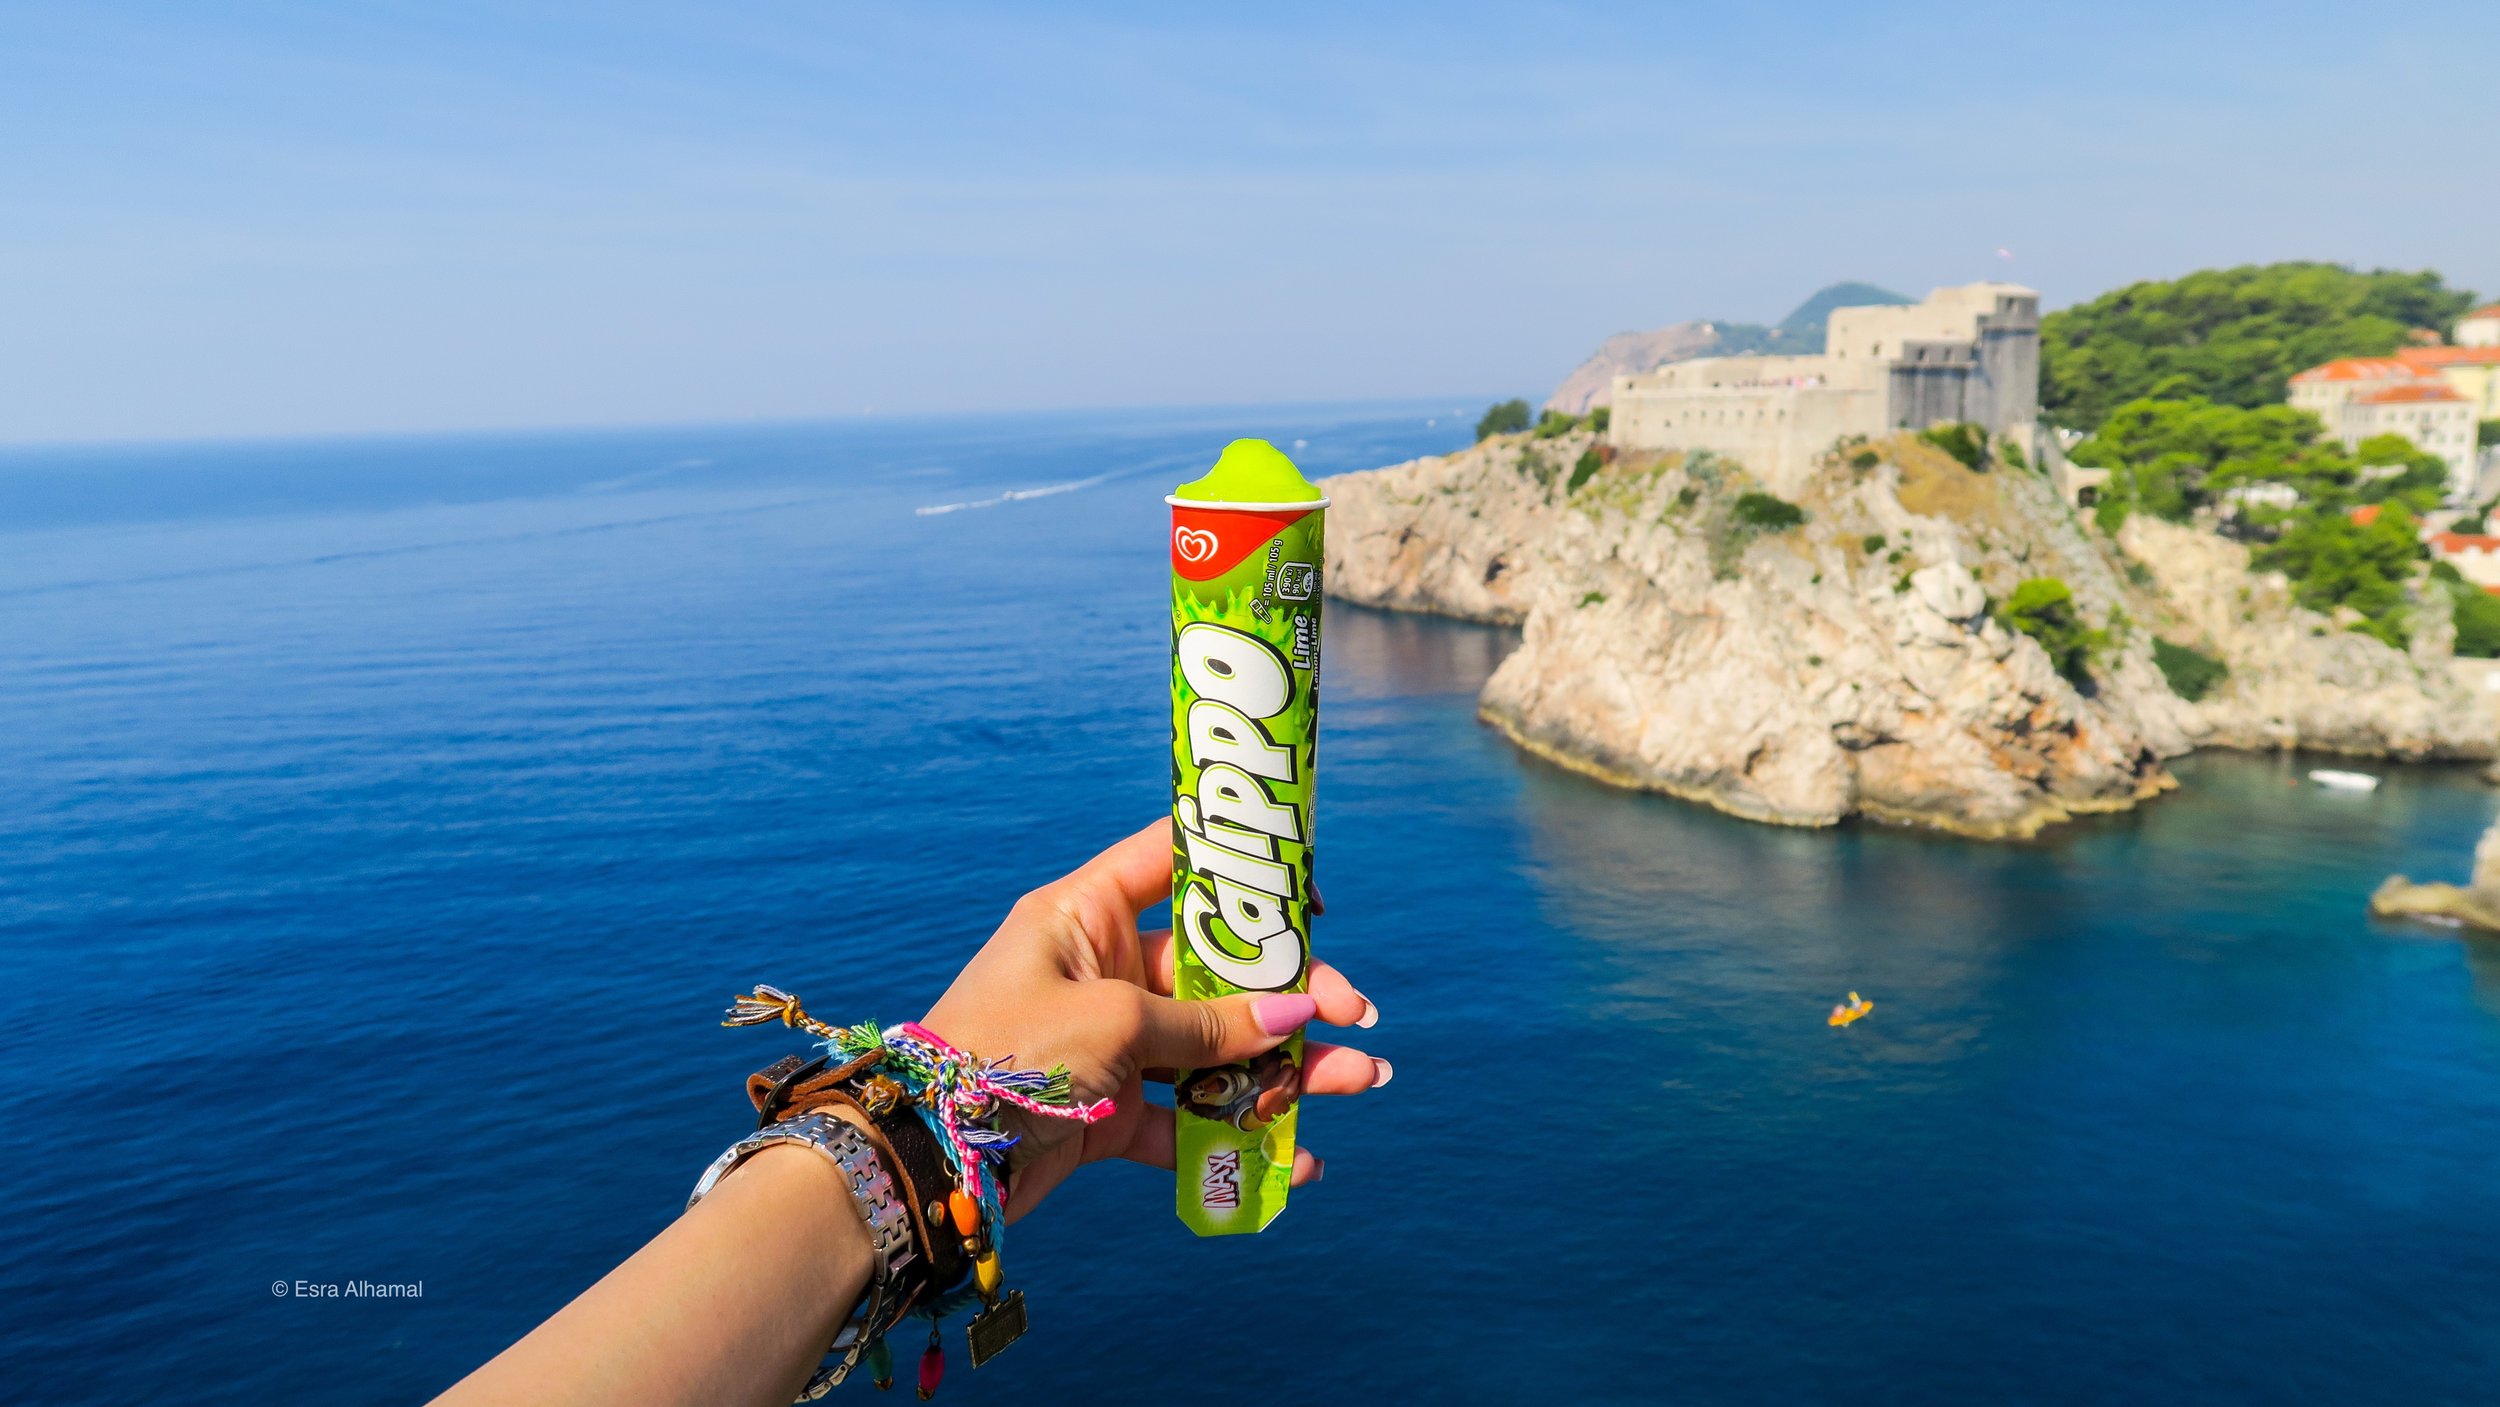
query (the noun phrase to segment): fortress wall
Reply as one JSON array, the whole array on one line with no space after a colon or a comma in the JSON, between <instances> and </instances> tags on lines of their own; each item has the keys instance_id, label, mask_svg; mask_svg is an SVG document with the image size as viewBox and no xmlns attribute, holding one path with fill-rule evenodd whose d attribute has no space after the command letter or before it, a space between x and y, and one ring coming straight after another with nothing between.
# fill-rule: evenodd
<instances>
[{"instance_id":1,"label":"fortress wall","mask_svg":"<svg viewBox=\"0 0 2500 1407\"><path fill-rule=\"evenodd\" d=\"M1801 490L1813 470L1815 459L1844 434L1878 434L1882 427L1883 393L1867 386L1707 386L1666 389L1641 384L1646 378L1619 378L1608 437L1622 448L1704 450L1739 462L1775 494L1792 495Z\"/></svg>"},{"instance_id":2,"label":"fortress wall","mask_svg":"<svg viewBox=\"0 0 2500 1407\"><path fill-rule=\"evenodd\" d=\"M1920 429L1940 421L1966 420L1979 367L1976 355L1966 343L1913 342L1903 349L1903 358L1890 362L1885 429Z\"/></svg>"},{"instance_id":3,"label":"fortress wall","mask_svg":"<svg viewBox=\"0 0 2500 1407\"><path fill-rule=\"evenodd\" d=\"M2031 452L2038 405L2038 294L2015 285L1984 283L1934 291L1922 304L1834 309L1825 354L1818 356L1741 356L1670 363L1645 374L1616 377L1610 438L1625 449L1703 449L1737 460L1775 492L1790 493L1809 477L1816 459L1843 435L1877 436L1896 428L1920 429L1939 422L1973 421L1995 433L2018 435Z\"/></svg>"}]
</instances>

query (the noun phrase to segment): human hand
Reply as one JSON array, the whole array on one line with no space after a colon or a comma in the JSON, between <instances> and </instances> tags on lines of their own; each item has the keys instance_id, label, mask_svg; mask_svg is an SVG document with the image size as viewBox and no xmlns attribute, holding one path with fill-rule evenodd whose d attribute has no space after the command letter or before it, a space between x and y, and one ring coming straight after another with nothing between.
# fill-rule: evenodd
<instances>
[{"instance_id":1,"label":"human hand","mask_svg":"<svg viewBox=\"0 0 2500 1407\"><path fill-rule=\"evenodd\" d=\"M1333 1026L1371 1026L1377 1010L1330 965L1314 959L1308 969L1308 993L1243 994L1207 1001L1176 1001L1171 932L1139 933L1138 915L1170 897L1171 822L1161 818L1062 879L1025 895L922 1022L955 1047L1029 1068L1067 1066L1078 1102L1114 1099L1116 1112L1096 1123L1022 1118L1007 1218L1023 1216L1082 1163L1118 1157L1170 1170L1175 1160L1173 1110L1143 1100L1144 1080L1170 1081L1174 1072L1240 1062L1277 1046L1314 1017ZM1312 1042L1306 1044L1299 1085L1308 1094L1353 1095L1389 1082L1390 1064L1352 1048ZM1324 1164L1306 1148L1296 1148L1292 1178L1295 1187L1319 1179Z\"/></svg>"}]
</instances>

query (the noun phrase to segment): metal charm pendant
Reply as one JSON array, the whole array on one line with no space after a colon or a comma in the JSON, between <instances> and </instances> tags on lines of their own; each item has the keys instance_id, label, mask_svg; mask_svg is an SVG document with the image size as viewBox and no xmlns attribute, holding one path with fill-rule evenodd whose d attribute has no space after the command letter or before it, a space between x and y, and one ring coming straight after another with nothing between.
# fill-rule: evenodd
<instances>
[{"instance_id":1,"label":"metal charm pendant","mask_svg":"<svg viewBox=\"0 0 2500 1407\"><path fill-rule=\"evenodd\" d=\"M1021 1290L1010 1290L972 1319L966 1329L970 1364L976 1369L1023 1336L1027 1328L1027 1314Z\"/></svg>"}]
</instances>

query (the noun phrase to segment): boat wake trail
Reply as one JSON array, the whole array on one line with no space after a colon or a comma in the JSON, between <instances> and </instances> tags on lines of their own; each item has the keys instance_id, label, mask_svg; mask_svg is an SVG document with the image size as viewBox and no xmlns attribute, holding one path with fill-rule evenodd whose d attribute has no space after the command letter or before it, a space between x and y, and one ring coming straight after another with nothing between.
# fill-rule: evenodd
<instances>
[{"instance_id":1,"label":"boat wake trail","mask_svg":"<svg viewBox=\"0 0 2500 1407\"><path fill-rule=\"evenodd\" d=\"M1025 489L1008 490L989 498L915 507L915 515L924 517L998 506L1008 503L1079 491L1102 484L1122 475L1108 472L1083 479Z\"/></svg>"}]
</instances>

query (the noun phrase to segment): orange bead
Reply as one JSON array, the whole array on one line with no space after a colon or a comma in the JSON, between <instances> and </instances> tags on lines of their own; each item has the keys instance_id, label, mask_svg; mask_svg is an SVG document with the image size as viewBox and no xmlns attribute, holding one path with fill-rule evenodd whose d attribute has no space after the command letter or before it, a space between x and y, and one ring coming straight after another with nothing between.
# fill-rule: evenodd
<instances>
[{"instance_id":1,"label":"orange bead","mask_svg":"<svg viewBox=\"0 0 2500 1407\"><path fill-rule=\"evenodd\" d=\"M978 1201L966 1192L959 1189L950 1192L948 1200L951 1217L960 1235L968 1238L976 1234L981 1222L981 1213Z\"/></svg>"}]
</instances>

